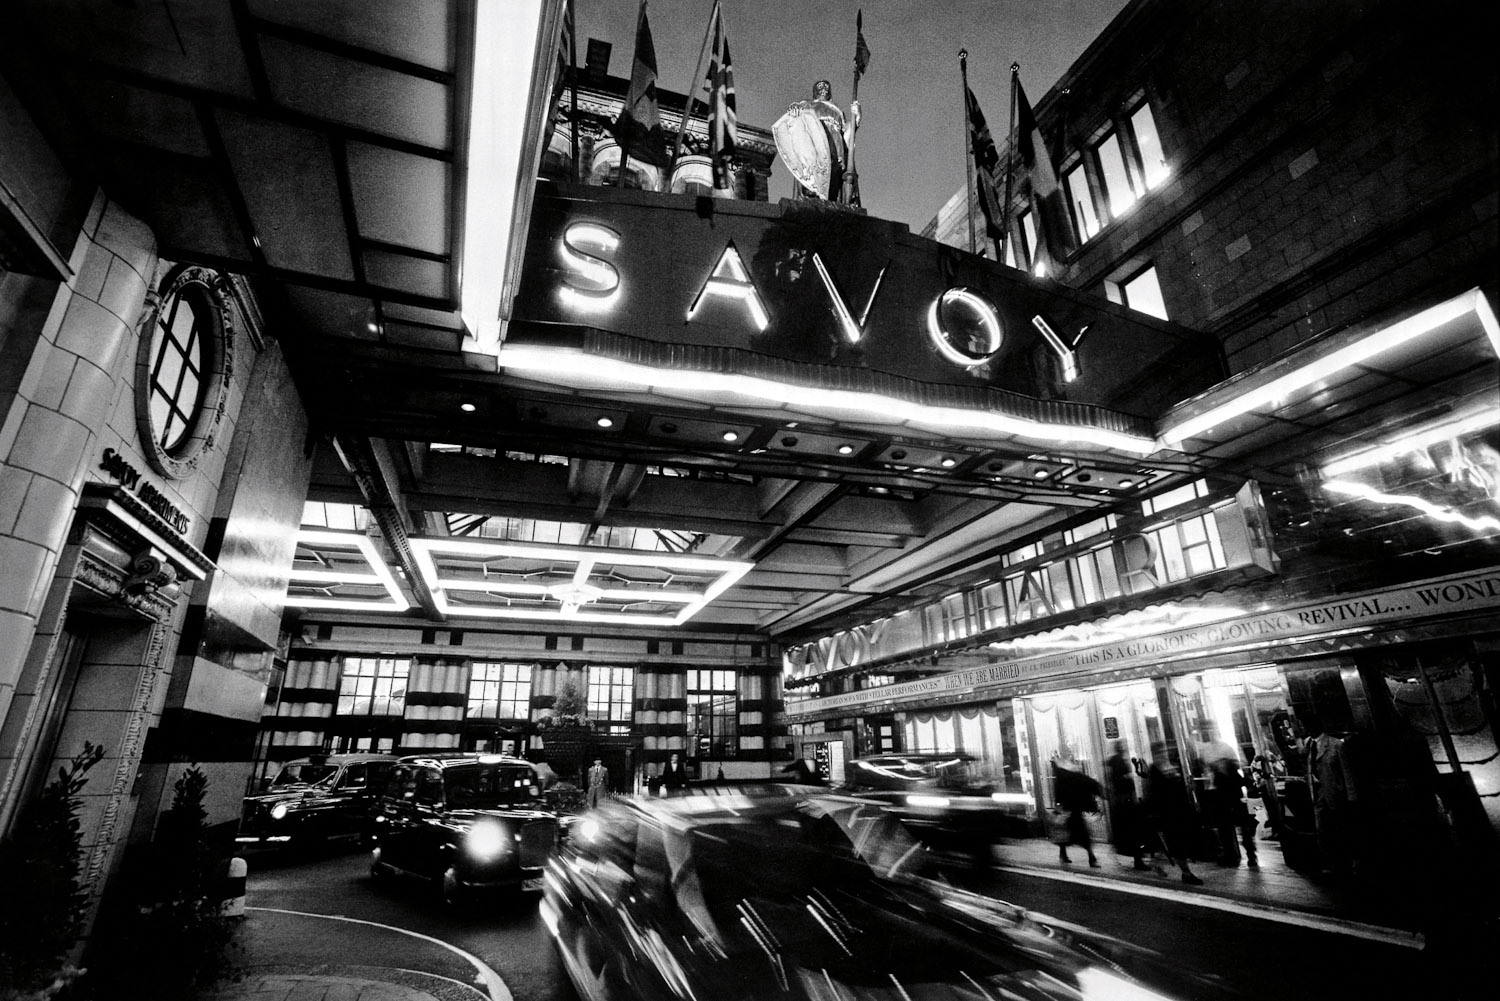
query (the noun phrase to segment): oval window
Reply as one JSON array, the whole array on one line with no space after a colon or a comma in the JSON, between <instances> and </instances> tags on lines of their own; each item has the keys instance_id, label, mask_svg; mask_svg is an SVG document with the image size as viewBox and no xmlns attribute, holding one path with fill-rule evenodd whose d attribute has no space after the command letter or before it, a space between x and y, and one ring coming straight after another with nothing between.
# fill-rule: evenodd
<instances>
[{"instance_id":1,"label":"oval window","mask_svg":"<svg viewBox=\"0 0 1500 1001\"><path fill-rule=\"evenodd\" d=\"M184 478L195 469L200 453L214 440L232 367L231 359L232 337L222 279L205 269L190 266L174 273L164 284L159 300L143 319L136 369L137 422L145 457L157 471L174 478Z\"/></svg>"}]
</instances>

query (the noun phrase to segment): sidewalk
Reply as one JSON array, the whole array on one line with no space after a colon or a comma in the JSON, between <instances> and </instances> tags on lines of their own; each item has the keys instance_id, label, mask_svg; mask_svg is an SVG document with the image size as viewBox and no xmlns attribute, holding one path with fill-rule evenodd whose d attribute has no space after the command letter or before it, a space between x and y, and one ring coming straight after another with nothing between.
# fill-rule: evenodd
<instances>
[{"instance_id":1,"label":"sidewalk","mask_svg":"<svg viewBox=\"0 0 1500 1001\"><path fill-rule=\"evenodd\" d=\"M1342 886L1288 868L1276 841L1258 841L1258 867L1224 867L1211 862L1191 862L1191 869L1203 882L1201 886L1184 885L1175 866L1159 856L1151 862L1162 867L1165 875L1152 870L1134 870L1131 857L1118 855L1107 842L1095 845L1100 868L1091 868L1082 849L1069 848L1070 864L1060 864L1058 846L1045 838L1005 843L995 849L997 869L1076 882L1110 885L1122 891L1144 893L1190 905L1235 910L1268 920L1302 924L1330 931L1420 948L1425 945L1417 913L1378 881L1365 878Z\"/></svg>"},{"instance_id":2,"label":"sidewalk","mask_svg":"<svg viewBox=\"0 0 1500 1001\"><path fill-rule=\"evenodd\" d=\"M227 980L199 1001L512 1001L512 994L496 974L477 959L437 939L372 922L268 908L249 907L235 934L233 962L237 979Z\"/></svg>"}]
</instances>

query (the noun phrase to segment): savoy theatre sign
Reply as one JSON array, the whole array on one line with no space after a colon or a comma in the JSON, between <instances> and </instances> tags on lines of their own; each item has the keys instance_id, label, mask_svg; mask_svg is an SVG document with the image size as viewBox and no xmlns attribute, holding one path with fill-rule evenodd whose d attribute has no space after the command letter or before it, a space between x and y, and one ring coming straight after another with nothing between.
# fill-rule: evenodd
<instances>
[{"instance_id":1,"label":"savoy theatre sign","mask_svg":"<svg viewBox=\"0 0 1500 1001\"><path fill-rule=\"evenodd\" d=\"M1151 424L1168 407L1213 385L1223 376L1219 351L1213 339L909 233L908 227L811 202L755 203L564 185L537 197L514 315L497 363L509 374L600 395L649 393L694 404L785 413L789 417L961 439L1141 455L1156 451Z\"/></svg>"}]
</instances>

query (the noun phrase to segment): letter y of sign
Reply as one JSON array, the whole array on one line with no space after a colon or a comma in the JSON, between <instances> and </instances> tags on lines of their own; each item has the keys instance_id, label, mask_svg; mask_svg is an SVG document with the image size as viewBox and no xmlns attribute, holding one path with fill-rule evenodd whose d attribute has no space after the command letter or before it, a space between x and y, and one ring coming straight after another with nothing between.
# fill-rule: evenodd
<instances>
[{"instance_id":1,"label":"letter y of sign","mask_svg":"<svg viewBox=\"0 0 1500 1001\"><path fill-rule=\"evenodd\" d=\"M813 261L817 271L831 298L847 340L851 344L858 343L862 338L869 313L884 276L889 267L889 260L878 275L857 323L855 322L848 306L834 283L826 266L816 250L813 254Z\"/></svg>"}]
</instances>

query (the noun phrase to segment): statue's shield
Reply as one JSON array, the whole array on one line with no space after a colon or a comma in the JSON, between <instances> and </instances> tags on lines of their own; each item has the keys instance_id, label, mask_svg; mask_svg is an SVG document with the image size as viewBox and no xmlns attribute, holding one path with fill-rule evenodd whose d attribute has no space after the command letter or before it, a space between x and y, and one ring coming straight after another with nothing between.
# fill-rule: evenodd
<instances>
[{"instance_id":1,"label":"statue's shield","mask_svg":"<svg viewBox=\"0 0 1500 1001\"><path fill-rule=\"evenodd\" d=\"M821 198L826 198L831 172L831 160L826 130L811 109L804 106L793 106L774 123L772 130L780 158L797 181Z\"/></svg>"}]
</instances>

